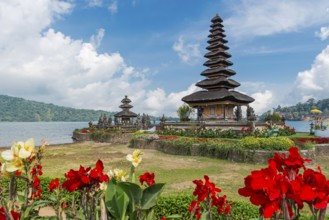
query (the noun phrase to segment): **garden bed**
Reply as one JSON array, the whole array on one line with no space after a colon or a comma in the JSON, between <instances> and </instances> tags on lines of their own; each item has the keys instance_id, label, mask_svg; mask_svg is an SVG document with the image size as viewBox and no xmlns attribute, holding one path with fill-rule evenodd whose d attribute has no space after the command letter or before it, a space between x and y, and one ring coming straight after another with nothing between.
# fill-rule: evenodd
<instances>
[{"instance_id":1,"label":"garden bed","mask_svg":"<svg viewBox=\"0 0 329 220\"><path fill-rule=\"evenodd\" d=\"M129 147L133 148L144 149L153 149L158 150L165 153L176 155L199 156L203 156L213 158L223 159L236 162L257 163L267 163L269 158L273 157L274 152L285 153L288 151L283 151L277 150L273 151L265 150L256 150L236 148L229 147L227 143L217 144L198 143L186 142L182 142L173 140L169 141L157 140L132 139L130 143ZM301 150L300 152L302 156L308 158L315 159L316 154L329 155L329 144L324 144L320 145L316 145L315 149L305 150Z\"/></svg>"},{"instance_id":2,"label":"garden bed","mask_svg":"<svg viewBox=\"0 0 329 220\"><path fill-rule=\"evenodd\" d=\"M97 132L83 133L78 131L74 131L73 134L73 139L78 142L89 141L101 142L110 143L116 143L120 144L129 143L129 142L132 137L134 133L132 132Z\"/></svg>"}]
</instances>

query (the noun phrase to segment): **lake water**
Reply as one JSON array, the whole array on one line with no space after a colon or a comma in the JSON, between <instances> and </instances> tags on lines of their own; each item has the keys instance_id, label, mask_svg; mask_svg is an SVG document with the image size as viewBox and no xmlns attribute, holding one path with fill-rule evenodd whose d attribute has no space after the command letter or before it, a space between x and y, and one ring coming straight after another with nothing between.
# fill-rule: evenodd
<instances>
[{"instance_id":1,"label":"lake water","mask_svg":"<svg viewBox=\"0 0 329 220\"><path fill-rule=\"evenodd\" d=\"M285 124L291 127L296 128L294 129L298 132L310 132L310 123L312 122L306 121L286 121Z\"/></svg>"},{"instance_id":2,"label":"lake water","mask_svg":"<svg viewBox=\"0 0 329 220\"><path fill-rule=\"evenodd\" d=\"M46 140L50 144L73 143L72 136L74 129L88 127L88 122L0 122L0 147L11 146L13 142L24 141L32 137L37 145L40 145L42 139Z\"/></svg>"},{"instance_id":3,"label":"lake water","mask_svg":"<svg viewBox=\"0 0 329 220\"><path fill-rule=\"evenodd\" d=\"M42 139L47 140L49 144L54 144L73 143L72 136L74 129L88 127L88 122L0 122L0 147L4 147L11 146L13 142L24 141L30 138L34 138L36 145L40 145ZM310 122L300 121L286 121L286 124L292 127L294 127L296 131L301 132L310 132Z\"/></svg>"}]
</instances>

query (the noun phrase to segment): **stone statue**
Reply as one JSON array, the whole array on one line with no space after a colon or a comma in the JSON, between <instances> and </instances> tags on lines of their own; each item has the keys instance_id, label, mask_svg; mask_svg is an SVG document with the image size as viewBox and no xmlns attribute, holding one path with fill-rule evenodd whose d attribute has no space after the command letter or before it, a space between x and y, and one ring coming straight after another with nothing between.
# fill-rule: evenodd
<instances>
[{"instance_id":1,"label":"stone statue","mask_svg":"<svg viewBox=\"0 0 329 220\"><path fill-rule=\"evenodd\" d=\"M247 108L247 120L250 121L256 121L256 116L254 112L253 108L248 105Z\"/></svg>"},{"instance_id":2,"label":"stone statue","mask_svg":"<svg viewBox=\"0 0 329 220\"><path fill-rule=\"evenodd\" d=\"M237 109L236 107L235 112L236 120L239 121L242 119L242 111L241 106L237 106Z\"/></svg>"},{"instance_id":3,"label":"stone statue","mask_svg":"<svg viewBox=\"0 0 329 220\"><path fill-rule=\"evenodd\" d=\"M204 108L201 106L200 105L197 109L197 120L200 122L203 115Z\"/></svg>"},{"instance_id":4,"label":"stone statue","mask_svg":"<svg viewBox=\"0 0 329 220\"><path fill-rule=\"evenodd\" d=\"M113 117L109 116L108 121L108 125L109 127L112 126L112 118Z\"/></svg>"},{"instance_id":5,"label":"stone statue","mask_svg":"<svg viewBox=\"0 0 329 220\"><path fill-rule=\"evenodd\" d=\"M142 129L142 125L140 115L139 113L137 116L136 122L136 126L138 129Z\"/></svg>"}]
</instances>

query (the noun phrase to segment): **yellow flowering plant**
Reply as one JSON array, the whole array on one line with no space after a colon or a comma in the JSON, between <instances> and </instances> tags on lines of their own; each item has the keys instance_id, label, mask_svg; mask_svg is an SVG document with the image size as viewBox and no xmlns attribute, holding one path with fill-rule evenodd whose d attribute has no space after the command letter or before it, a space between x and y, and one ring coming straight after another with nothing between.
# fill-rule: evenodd
<instances>
[{"instance_id":1,"label":"yellow flowering plant","mask_svg":"<svg viewBox=\"0 0 329 220\"><path fill-rule=\"evenodd\" d=\"M1 177L9 177L9 195L6 199L2 194L0 197L2 207L5 211L5 219L27 219L33 216L38 216L37 208L41 205L38 200L41 196L41 189L39 176L43 175L41 161L43 152L45 148L46 142L38 148L35 147L34 139L29 139L24 142L21 141L13 144L11 148L2 152L1 155L3 162L1 165ZM22 179L25 183L25 188L23 192L17 192L17 179Z\"/></svg>"}]
</instances>

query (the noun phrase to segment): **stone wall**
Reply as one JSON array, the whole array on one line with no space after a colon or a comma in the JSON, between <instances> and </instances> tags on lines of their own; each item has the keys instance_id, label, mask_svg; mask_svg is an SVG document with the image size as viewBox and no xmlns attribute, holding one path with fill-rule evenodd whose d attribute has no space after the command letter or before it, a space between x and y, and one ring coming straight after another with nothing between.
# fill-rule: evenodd
<instances>
[{"instance_id":1,"label":"stone wall","mask_svg":"<svg viewBox=\"0 0 329 220\"><path fill-rule=\"evenodd\" d=\"M200 152L199 144L193 144L190 149L185 149L185 152L173 145L170 144L162 145L157 140L153 141L149 141L140 139L130 141L130 147L134 148L145 149L152 149L161 151L165 153L177 155L202 156L214 158L224 159L236 162L257 163L267 163L268 159L273 157L274 153L273 151L251 150L247 150L243 151L239 150L229 150L225 155L221 155L215 154L211 152L205 153ZM300 150L301 156L305 158L309 158L313 160L317 158L315 157L320 154L323 155L329 155L329 144L323 144L319 145L316 145L315 150ZM278 151L279 155L283 153L287 154L289 152L283 151Z\"/></svg>"},{"instance_id":2,"label":"stone wall","mask_svg":"<svg viewBox=\"0 0 329 220\"><path fill-rule=\"evenodd\" d=\"M315 148L316 155L320 156L323 155L328 156L329 154L329 144L317 144Z\"/></svg>"},{"instance_id":3,"label":"stone wall","mask_svg":"<svg viewBox=\"0 0 329 220\"><path fill-rule=\"evenodd\" d=\"M97 138L92 138L90 133L83 133L77 132L75 131L72 138L76 141L78 142L89 141L102 142L109 143L124 144L129 143L134 133L132 132L124 132L110 133L103 136L101 136Z\"/></svg>"}]
</instances>

